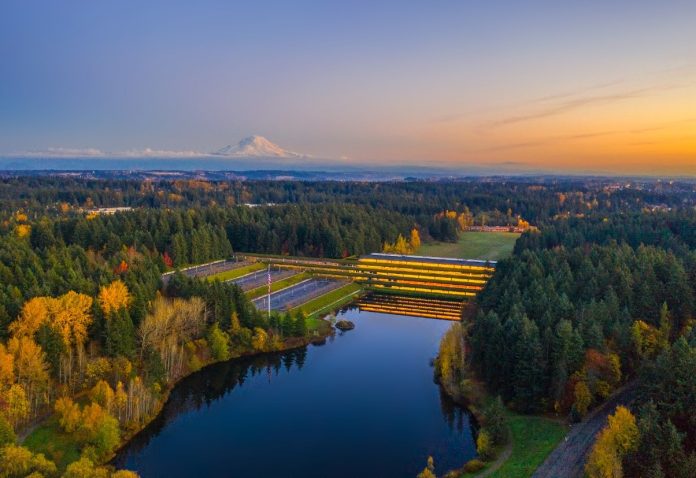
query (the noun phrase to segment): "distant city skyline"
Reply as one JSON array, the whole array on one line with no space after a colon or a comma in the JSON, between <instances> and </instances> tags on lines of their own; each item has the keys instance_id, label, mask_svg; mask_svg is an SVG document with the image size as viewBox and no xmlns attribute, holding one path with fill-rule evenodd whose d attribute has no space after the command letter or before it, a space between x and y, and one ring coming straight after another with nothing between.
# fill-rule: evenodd
<instances>
[{"instance_id":1,"label":"distant city skyline","mask_svg":"<svg viewBox=\"0 0 696 478\"><path fill-rule=\"evenodd\" d=\"M463 169L468 167L510 171L602 172L624 174L696 175L696 4L692 1L592 1L568 4L548 1L326 2L133 1L63 2L9 0L3 3L0 25L0 157L69 156L103 158L116 155L193 158L236 143L249 135L261 135L285 150L328 164L350 163L383 166L402 164Z\"/></svg>"}]
</instances>

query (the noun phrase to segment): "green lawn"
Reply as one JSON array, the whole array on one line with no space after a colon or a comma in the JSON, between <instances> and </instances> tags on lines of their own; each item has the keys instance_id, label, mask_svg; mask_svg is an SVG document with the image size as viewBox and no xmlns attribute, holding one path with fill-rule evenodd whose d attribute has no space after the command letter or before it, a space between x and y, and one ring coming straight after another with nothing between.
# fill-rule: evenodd
<instances>
[{"instance_id":1,"label":"green lawn","mask_svg":"<svg viewBox=\"0 0 696 478\"><path fill-rule=\"evenodd\" d=\"M297 274L290 276L276 282L272 282L271 287L271 293L291 286L309 278L309 274L302 272ZM250 290L246 294L249 299L254 299L267 294L268 290L268 286L264 284L258 288Z\"/></svg>"},{"instance_id":2,"label":"green lawn","mask_svg":"<svg viewBox=\"0 0 696 478\"><path fill-rule=\"evenodd\" d=\"M68 464L79 459L80 455L80 450L78 444L73 437L61 431L55 415L33 430L25 440L23 445L36 453L42 453L49 459L55 462L59 470L64 470Z\"/></svg>"},{"instance_id":3,"label":"green lawn","mask_svg":"<svg viewBox=\"0 0 696 478\"><path fill-rule=\"evenodd\" d=\"M444 243L438 242L422 244L417 253L418 255L459 258L489 260L498 260L509 256L512 252L515 242L520 234L516 233L500 232L462 232L457 243Z\"/></svg>"},{"instance_id":4,"label":"green lawn","mask_svg":"<svg viewBox=\"0 0 696 478\"><path fill-rule=\"evenodd\" d=\"M568 430L565 425L545 417L510 414L508 420L512 438L513 448L510 458L497 470L488 476L498 478L522 478L529 477L563 438Z\"/></svg>"},{"instance_id":5,"label":"green lawn","mask_svg":"<svg viewBox=\"0 0 696 478\"><path fill-rule=\"evenodd\" d=\"M208 276L206 279L210 281L216 280L224 281L237 278L255 271L260 270L267 266L260 262L259 263L255 263L245 266L225 271Z\"/></svg>"},{"instance_id":6,"label":"green lawn","mask_svg":"<svg viewBox=\"0 0 696 478\"><path fill-rule=\"evenodd\" d=\"M315 317L330 310L350 301L361 289L360 285L354 283L346 284L346 285L314 299L292 310L302 310L306 315Z\"/></svg>"}]
</instances>

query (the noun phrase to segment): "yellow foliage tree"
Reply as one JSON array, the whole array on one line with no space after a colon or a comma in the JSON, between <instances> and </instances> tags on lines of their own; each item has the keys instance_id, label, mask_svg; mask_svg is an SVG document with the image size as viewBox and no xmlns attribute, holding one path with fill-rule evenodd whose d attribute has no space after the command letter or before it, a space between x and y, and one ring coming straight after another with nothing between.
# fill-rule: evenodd
<instances>
[{"instance_id":1,"label":"yellow foliage tree","mask_svg":"<svg viewBox=\"0 0 696 478\"><path fill-rule=\"evenodd\" d=\"M17 224L15 228L15 233L18 237L23 238L28 237L31 233L31 226L27 224Z\"/></svg>"},{"instance_id":2,"label":"yellow foliage tree","mask_svg":"<svg viewBox=\"0 0 696 478\"><path fill-rule=\"evenodd\" d=\"M631 327L631 335L637 355L642 358L654 358L666 345L665 341L660 331L654 327L641 320L636 320Z\"/></svg>"},{"instance_id":3,"label":"yellow foliage tree","mask_svg":"<svg viewBox=\"0 0 696 478\"><path fill-rule=\"evenodd\" d=\"M49 309L50 302L54 299L44 297L36 297L26 301L23 305L19 318L10 325L9 329L12 335L16 337L28 336L32 338L41 325L48 322L50 314Z\"/></svg>"},{"instance_id":4,"label":"yellow foliage tree","mask_svg":"<svg viewBox=\"0 0 696 478\"><path fill-rule=\"evenodd\" d=\"M33 298L25 303L19 318L10 327L10 331L15 338L32 338L43 323L59 334L66 352L64 357L62 357L60 375L64 382L68 382L72 376L73 352L77 351L78 365L82 366L83 346L86 340L88 328L92 321L91 312L92 298L87 295L71 291L57 298L43 297Z\"/></svg>"},{"instance_id":5,"label":"yellow foliage tree","mask_svg":"<svg viewBox=\"0 0 696 478\"><path fill-rule=\"evenodd\" d=\"M576 411L580 416L584 416L587 412L592 401L592 395L586 382L584 381L580 381L575 384L574 391L574 407Z\"/></svg>"},{"instance_id":6,"label":"yellow foliage tree","mask_svg":"<svg viewBox=\"0 0 696 478\"><path fill-rule=\"evenodd\" d=\"M491 437L489 433L486 429L481 429L478 435L476 442L477 452L483 459L487 459L491 458L493 451L493 445Z\"/></svg>"},{"instance_id":7,"label":"yellow foliage tree","mask_svg":"<svg viewBox=\"0 0 696 478\"><path fill-rule=\"evenodd\" d=\"M14 373L14 356L6 350L5 346L0 342L0 391L14 383L15 378Z\"/></svg>"},{"instance_id":8,"label":"yellow foliage tree","mask_svg":"<svg viewBox=\"0 0 696 478\"><path fill-rule=\"evenodd\" d=\"M418 229L414 227L411 231L410 236L410 245L411 249L414 253L416 251L420 248L421 244L421 241Z\"/></svg>"},{"instance_id":9,"label":"yellow foliage tree","mask_svg":"<svg viewBox=\"0 0 696 478\"><path fill-rule=\"evenodd\" d=\"M23 386L30 404L30 411L39 405L42 400L49 385L49 377L45 354L40 346L34 342L33 338L27 337L16 338L14 337L9 340L7 348L8 352L13 355L13 359L16 381Z\"/></svg>"},{"instance_id":10,"label":"yellow foliage tree","mask_svg":"<svg viewBox=\"0 0 696 478\"><path fill-rule=\"evenodd\" d=\"M6 396L6 415L10 423L15 427L28 417L29 413L29 403L24 388L19 384L14 384L8 389Z\"/></svg>"},{"instance_id":11,"label":"yellow foliage tree","mask_svg":"<svg viewBox=\"0 0 696 478\"><path fill-rule=\"evenodd\" d=\"M57 399L54 408L55 411L58 416L59 423L63 430L69 433L74 432L80 424L81 414L79 407L73 400L68 397L62 397Z\"/></svg>"},{"instance_id":12,"label":"yellow foliage tree","mask_svg":"<svg viewBox=\"0 0 696 478\"><path fill-rule=\"evenodd\" d=\"M108 316L109 313L118 311L123 308L127 308L130 303L131 298L127 286L121 280L117 280L106 286L101 287L99 294L99 302L104 314Z\"/></svg>"},{"instance_id":13,"label":"yellow foliage tree","mask_svg":"<svg viewBox=\"0 0 696 478\"><path fill-rule=\"evenodd\" d=\"M107 411L113 411L115 396L114 392L107 382L101 379L90 391L89 395L91 400L99 405Z\"/></svg>"},{"instance_id":14,"label":"yellow foliage tree","mask_svg":"<svg viewBox=\"0 0 696 478\"><path fill-rule=\"evenodd\" d=\"M614 414L609 416L608 424L600 433L591 451L585 466L585 470L589 478L619 478L623 477L622 460L625 455L637 449L639 438L639 432L635 418L629 410L622 406L618 406Z\"/></svg>"},{"instance_id":15,"label":"yellow foliage tree","mask_svg":"<svg viewBox=\"0 0 696 478\"><path fill-rule=\"evenodd\" d=\"M427 461L427 465L417 476L417 478L436 478L435 471L434 461L432 456L429 456Z\"/></svg>"},{"instance_id":16,"label":"yellow foliage tree","mask_svg":"<svg viewBox=\"0 0 696 478\"><path fill-rule=\"evenodd\" d=\"M123 421L125 415L125 411L128 400L128 396L125 391L123 383L120 380L117 384L116 389L114 395L114 405L119 421Z\"/></svg>"},{"instance_id":17,"label":"yellow foliage tree","mask_svg":"<svg viewBox=\"0 0 696 478\"><path fill-rule=\"evenodd\" d=\"M56 465L42 454L34 454L28 449L22 446L10 444L0 449L0 476L5 477L50 476L55 476L57 472Z\"/></svg>"},{"instance_id":18,"label":"yellow foliage tree","mask_svg":"<svg viewBox=\"0 0 696 478\"><path fill-rule=\"evenodd\" d=\"M255 350L262 351L266 351L268 342L268 335L266 331L260 327L256 327L254 330L254 334L252 338L252 345Z\"/></svg>"}]
</instances>

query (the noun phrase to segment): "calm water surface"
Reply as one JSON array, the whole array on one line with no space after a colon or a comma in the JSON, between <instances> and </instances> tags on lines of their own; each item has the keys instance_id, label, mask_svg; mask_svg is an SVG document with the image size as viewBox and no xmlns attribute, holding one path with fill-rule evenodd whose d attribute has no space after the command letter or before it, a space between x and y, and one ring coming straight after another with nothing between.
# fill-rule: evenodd
<instances>
[{"instance_id":1,"label":"calm water surface","mask_svg":"<svg viewBox=\"0 0 696 478\"><path fill-rule=\"evenodd\" d=\"M445 321L380 314L349 309L339 315L356 323L356 329L338 335L324 345L260 357L234 360L209 367L185 379L176 387L158 419L130 442L115 459L116 465L137 471L143 477L330 477L414 477L424 466L428 455L433 455L438 473L459 466L476 454L468 414L448 401L433 381L430 362L436 355L440 338L451 324Z\"/></svg>"}]
</instances>

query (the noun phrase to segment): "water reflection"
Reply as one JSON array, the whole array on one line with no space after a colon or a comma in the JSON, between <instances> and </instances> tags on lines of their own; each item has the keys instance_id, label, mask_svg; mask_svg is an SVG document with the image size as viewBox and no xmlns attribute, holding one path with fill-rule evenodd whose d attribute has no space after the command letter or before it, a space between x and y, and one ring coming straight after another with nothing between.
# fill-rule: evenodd
<instances>
[{"instance_id":1,"label":"water reflection","mask_svg":"<svg viewBox=\"0 0 696 478\"><path fill-rule=\"evenodd\" d=\"M468 412L452 402L433 381L432 361L440 338L449 325L446 321L389 316L349 309L340 314L356 323L356 329L336 336L333 341L323 346L310 346L286 352L237 359L211 366L182 380L175 388L159 416L120 451L113 463L137 471L144 477L212 476L355 477L369 470L372 476L415 476L423 467L428 455L434 455L439 473L460 465L476 453L471 430L473 422Z\"/></svg>"}]
</instances>

